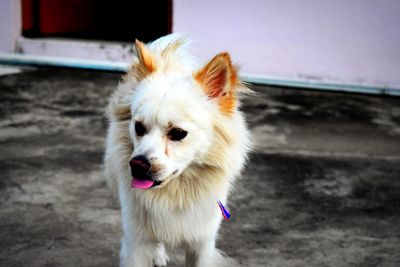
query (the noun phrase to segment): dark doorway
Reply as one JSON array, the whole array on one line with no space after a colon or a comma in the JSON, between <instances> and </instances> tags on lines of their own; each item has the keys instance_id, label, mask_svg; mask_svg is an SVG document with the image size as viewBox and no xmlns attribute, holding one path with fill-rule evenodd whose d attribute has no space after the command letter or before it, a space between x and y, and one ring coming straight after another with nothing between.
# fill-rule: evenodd
<instances>
[{"instance_id":1,"label":"dark doorway","mask_svg":"<svg viewBox=\"0 0 400 267\"><path fill-rule=\"evenodd\" d=\"M23 36L28 37L63 37L77 39L104 40L111 41L133 42L135 38L147 42L155 39L171 32L172 24L172 0L147 1L129 0L116 0L112 1L90 0L22 0Z\"/></svg>"}]
</instances>

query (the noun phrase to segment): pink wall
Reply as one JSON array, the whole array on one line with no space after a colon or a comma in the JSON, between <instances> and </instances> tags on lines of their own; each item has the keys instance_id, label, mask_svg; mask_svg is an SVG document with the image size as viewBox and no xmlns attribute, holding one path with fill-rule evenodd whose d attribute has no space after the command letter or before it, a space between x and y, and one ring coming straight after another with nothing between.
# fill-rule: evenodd
<instances>
[{"instance_id":1,"label":"pink wall","mask_svg":"<svg viewBox=\"0 0 400 267\"><path fill-rule=\"evenodd\" d=\"M326 0L322 1L308 0L254 0L250 1L236 0L204 0L200 1L174 0L173 19L173 31L187 34L195 40L194 52L204 61L221 51L230 51L234 61L242 64L244 73L286 80L299 80L396 88L400 88L400 0L356 0L348 1Z\"/></svg>"},{"instance_id":2,"label":"pink wall","mask_svg":"<svg viewBox=\"0 0 400 267\"><path fill-rule=\"evenodd\" d=\"M9 53L15 51L16 38L20 35L21 23L20 5L20 1L6 0L0 0L0 53L3 52Z\"/></svg>"}]
</instances>

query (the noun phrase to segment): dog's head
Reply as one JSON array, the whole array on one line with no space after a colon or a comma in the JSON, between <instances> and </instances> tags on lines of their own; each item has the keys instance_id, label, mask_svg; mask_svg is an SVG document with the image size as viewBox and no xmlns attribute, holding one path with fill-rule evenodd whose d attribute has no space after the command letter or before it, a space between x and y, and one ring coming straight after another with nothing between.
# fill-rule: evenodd
<instances>
[{"instance_id":1,"label":"dog's head","mask_svg":"<svg viewBox=\"0 0 400 267\"><path fill-rule=\"evenodd\" d=\"M165 186L168 182L177 177L192 164L197 164L201 165L214 142L215 120L228 119L236 112L236 89L239 84L236 68L232 65L229 55L225 53L221 53L216 56L205 66L197 69L182 63L182 54L177 53L181 41L177 40L161 49L152 49L137 40L136 45L138 58L128 74L135 79L135 86L130 102L131 120L129 124L129 133L134 148L129 164L133 179L132 186L144 189Z\"/></svg>"}]
</instances>

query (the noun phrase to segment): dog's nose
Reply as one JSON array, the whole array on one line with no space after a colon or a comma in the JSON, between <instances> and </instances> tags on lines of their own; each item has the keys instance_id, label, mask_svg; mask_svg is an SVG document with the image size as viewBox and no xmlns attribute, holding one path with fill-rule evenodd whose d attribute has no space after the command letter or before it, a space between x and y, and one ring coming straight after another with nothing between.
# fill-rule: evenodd
<instances>
[{"instance_id":1,"label":"dog's nose","mask_svg":"<svg viewBox=\"0 0 400 267\"><path fill-rule=\"evenodd\" d=\"M145 179L145 178L147 175L150 168L150 163L146 156L140 155L138 156L133 157L129 163L131 170L132 176L138 179Z\"/></svg>"}]
</instances>

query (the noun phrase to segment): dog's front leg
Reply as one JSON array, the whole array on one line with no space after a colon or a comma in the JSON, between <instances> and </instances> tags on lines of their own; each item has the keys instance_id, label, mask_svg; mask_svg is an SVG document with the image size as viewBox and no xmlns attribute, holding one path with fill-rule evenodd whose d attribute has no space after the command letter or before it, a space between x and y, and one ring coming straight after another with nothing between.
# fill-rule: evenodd
<instances>
[{"instance_id":1,"label":"dog's front leg","mask_svg":"<svg viewBox=\"0 0 400 267\"><path fill-rule=\"evenodd\" d=\"M127 246L124 265L120 266L123 267L153 267L153 261L152 257L148 254L150 247L145 245L146 244L131 244Z\"/></svg>"},{"instance_id":2,"label":"dog's front leg","mask_svg":"<svg viewBox=\"0 0 400 267\"><path fill-rule=\"evenodd\" d=\"M187 244L186 248L185 265L187 267L216 267L214 261L217 251L215 247L215 240L211 238L188 244Z\"/></svg>"},{"instance_id":3,"label":"dog's front leg","mask_svg":"<svg viewBox=\"0 0 400 267\"><path fill-rule=\"evenodd\" d=\"M121 255L120 267L153 267L155 264L154 252L157 250L157 244L153 242L149 241L137 241L139 240L131 242L126 242L122 244L121 253L126 255Z\"/></svg>"}]
</instances>

